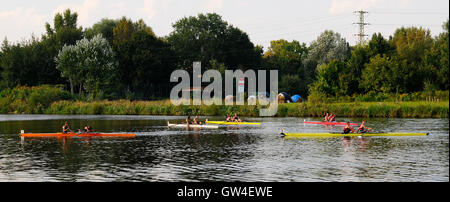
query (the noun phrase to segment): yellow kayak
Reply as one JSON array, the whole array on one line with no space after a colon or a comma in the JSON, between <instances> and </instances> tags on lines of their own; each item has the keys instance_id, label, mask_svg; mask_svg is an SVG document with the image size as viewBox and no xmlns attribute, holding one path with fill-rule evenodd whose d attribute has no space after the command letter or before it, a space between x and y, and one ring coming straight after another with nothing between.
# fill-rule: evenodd
<instances>
[{"instance_id":1,"label":"yellow kayak","mask_svg":"<svg viewBox=\"0 0 450 202\"><path fill-rule=\"evenodd\" d=\"M206 120L205 124L213 124L230 125L259 125L262 123L252 122L234 122L218 121L210 121Z\"/></svg>"},{"instance_id":2,"label":"yellow kayak","mask_svg":"<svg viewBox=\"0 0 450 202\"><path fill-rule=\"evenodd\" d=\"M361 137L370 136L426 136L429 134L427 133L351 133L347 134L339 133L283 133L282 131L281 135L283 135L287 137L354 137L363 136Z\"/></svg>"}]
</instances>

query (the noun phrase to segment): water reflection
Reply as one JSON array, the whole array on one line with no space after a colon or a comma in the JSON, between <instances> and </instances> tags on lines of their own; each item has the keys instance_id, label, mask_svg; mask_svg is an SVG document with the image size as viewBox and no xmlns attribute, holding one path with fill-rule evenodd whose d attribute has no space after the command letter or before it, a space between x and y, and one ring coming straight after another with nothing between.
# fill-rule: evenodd
<instances>
[{"instance_id":1,"label":"water reflection","mask_svg":"<svg viewBox=\"0 0 450 202\"><path fill-rule=\"evenodd\" d=\"M129 117L113 116L101 116L97 119L91 116L87 118L64 116L61 120L41 115L42 120L26 117L15 117L11 120L0 122L0 181L448 181L449 150L448 139L448 119L369 119L370 127L377 128L384 127L384 131L419 132L431 132L429 137L369 137L337 138L282 138L279 134L281 129L291 132L325 132L340 131L341 127L330 127L307 125L302 124L303 119L293 118L257 118L248 120L264 122L261 126L254 127L231 126L221 129L208 130L204 129L170 129L166 127L166 120L183 121L182 117L167 117L137 116ZM23 140L19 137L20 130L32 132L56 132L65 120L74 126L90 123L97 131L114 132L134 132L138 136L132 139L122 138L27 138Z\"/></svg>"}]
</instances>

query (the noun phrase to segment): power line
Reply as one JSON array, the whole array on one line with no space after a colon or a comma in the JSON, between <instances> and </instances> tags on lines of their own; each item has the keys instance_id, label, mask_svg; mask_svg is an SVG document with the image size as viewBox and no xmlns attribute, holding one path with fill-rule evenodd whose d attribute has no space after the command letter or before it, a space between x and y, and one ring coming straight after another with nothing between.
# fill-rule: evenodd
<instances>
[{"instance_id":1,"label":"power line","mask_svg":"<svg viewBox=\"0 0 450 202\"><path fill-rule=\"evenodd\" d=\"M371 11L371 13L376 14L391 14L408 15L435 15L450 14L447 12L419 12L401 11L381 11L379 12L375 11Z\"/></svg>"}]
</instances>

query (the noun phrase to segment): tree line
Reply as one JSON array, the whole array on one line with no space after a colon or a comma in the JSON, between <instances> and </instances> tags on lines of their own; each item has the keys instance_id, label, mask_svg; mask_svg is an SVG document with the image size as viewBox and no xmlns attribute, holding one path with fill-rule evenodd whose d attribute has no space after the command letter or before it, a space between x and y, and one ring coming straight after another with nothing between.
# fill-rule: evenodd
<instances>
[{"instance_id":1,"label":"tree line","mask_svg":"<svg viewBox=\"0 0 450 202\"><path fill-rule=\"evenodd\" d=\"M367 42L361 45L352 46L338 33L327 29L308 45L297 41L273 40L265 53L262 46L254 45L245 32L223 20L216 12L181 18L172 25L174 30L167 36L159 37L153 31L143 20L133 21L125 17L118 19L103 19L87 29L77 25L77 14L67 10L54 16L53 25L45 23L46 31L41 37L32 36L30 40L14 43L4 39L0 51L0 89L11 88L18 86L30 86L63 84L72 94L93 99L151 99L157 97L168 97L172 85L169 81L170 74L176 69L192 70L192 62L202 61L202 70L215 69L223 73L225 69L248 69L279 70L279 91L305 96L320 97L349 96L374 93L408 93L429 90L448 90L448 36L449 20L444 23L444 32L433 38L428 29L414 27L400 28L387 40L379 33L374 34Z\"/></svg>"}]
</instances>

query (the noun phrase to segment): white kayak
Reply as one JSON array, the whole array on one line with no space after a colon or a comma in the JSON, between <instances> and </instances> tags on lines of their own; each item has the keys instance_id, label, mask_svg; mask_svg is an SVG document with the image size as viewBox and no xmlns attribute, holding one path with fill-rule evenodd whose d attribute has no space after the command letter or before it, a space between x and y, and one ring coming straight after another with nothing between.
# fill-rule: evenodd
<instances>
[{"instance_id":1,"label":"white kayak","mask_svg":"<svg viewBox=\"0 0 450 202\"><path fill-rule=\"evenodd\" d=\"M167 123L168 127L179 128L188 128L186 127L193 128L198 128L213 129L217 129L220 127L217 125L208 125L192 124L172 124L168 122Z\"/></svg>"}]
</instances>

